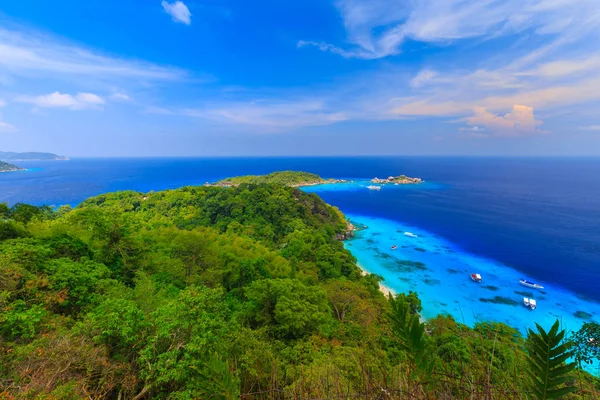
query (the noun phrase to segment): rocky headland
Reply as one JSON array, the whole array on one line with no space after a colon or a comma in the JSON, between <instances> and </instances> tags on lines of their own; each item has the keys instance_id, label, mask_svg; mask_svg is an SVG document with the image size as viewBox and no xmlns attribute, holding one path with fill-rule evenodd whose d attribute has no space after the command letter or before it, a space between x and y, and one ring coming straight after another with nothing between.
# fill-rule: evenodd
<instances>
[{"instance_id":1,"label":"rocky headland","mask_svg":"<svg viewBox=\"0 0 600 400\"><path fill-rule=\"evenodd\" d=\"M26 169L24 169L12 164L1 161L0 162L0 173L5 172L13 172L22 171Z\"/></svg>"},{"instance_id":2,"label":"rocky headland","mask_svg":"<svg viewBox=\"0 0 600 400\"><path fill-rule=\"evenodd\" d=\"M381 184L418 184L424 182L421 178L414 177L410 177L403 175L398 176L390 176L386 178L381 179L376 177L371 180L372 183Z\"/></svg>"}]
</instances>

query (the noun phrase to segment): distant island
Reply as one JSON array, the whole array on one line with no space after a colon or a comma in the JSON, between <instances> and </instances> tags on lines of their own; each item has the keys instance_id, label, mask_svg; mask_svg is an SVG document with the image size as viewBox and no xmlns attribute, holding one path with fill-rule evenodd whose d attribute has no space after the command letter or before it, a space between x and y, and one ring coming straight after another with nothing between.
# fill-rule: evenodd
<instances>
[{"instance_id":1,"label":"distant island","mask_svg":"<svg viewBox=\"0 0 600 400\"><path fill-rule=\"evenodd\" d=\"M1 161L0 162L0 173L5 172L12 172L23 171L24 169L12 164Z\"/></svg>"},{"instance_id":2,"label":"distant island","mask_svg":"<svg viewBox=\"0 0 600 400\"><path fill-rule=\"evenodd\" d=\"M242 184L276 184L293 187L300 187L324 184L342 183L347 181L338 179L325 179L316 174L297 171L283 171L279 172L276 172L265 175L255 175L241 176L229 178L213 183L206 183L205 186L232 187L236 187Z\"/></svg>"},{"instance_id":3,"label":"distant island","mask_svg":"<svg viewBox=\"0 0 600 400\"><path fill-rule=\"evenodd\" d=\"M50 153L32 152L17 153L15 152L4 152L0 151L0 160L15 161L34 161L57 160L68 160L69 158Z\"/></svg>"},{"instance_id":4,"label":"distant island","mask_svg":"<svg viewBox=\"0 0 600 400\"><path fill-rule=\"evenodd\" d=\"M371 180L372 183L383 184L416 184L421 183L424 181L420 178L407 177L406 175L395 176L390 176L387 178L381 179L376 177Z\"/></svg>"},{"instance_id":5,"label":"distant island","mask_svg":"<svg viewBox=\"0 0 600 400\"><path fill-rule=\"evenodd\" d=\"M213 183L206 183L205 186L230 187L236 187L242 184L276 184L293 187L301 187L328 184L346 183L348 180L338 179L325 179L316 174L298 171L281 171L263 175L255 175L241 176L229 178ZM416 184L424 182L421 178L408 177L404 175L395 176L391 176L385 179L373 178L371 182L379 184Z\"/></svg>"}]
</instances>

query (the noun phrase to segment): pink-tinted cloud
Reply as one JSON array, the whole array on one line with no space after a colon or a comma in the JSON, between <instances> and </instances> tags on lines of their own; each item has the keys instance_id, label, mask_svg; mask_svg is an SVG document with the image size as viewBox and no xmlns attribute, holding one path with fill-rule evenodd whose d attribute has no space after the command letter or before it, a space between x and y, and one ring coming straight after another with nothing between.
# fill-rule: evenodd
<instances>
[{"instance_id":1,"label":"pink-tinted cloud","mask_svg":"<svg viewBox=\"0 0 600 400\"><path fill-rule=\"evenodd\" d=\"M544 133L538 128L543 122L535 119L534 108L524 105L515 104L510 112L503 115L497 115L490 112L484 107L476 107L472 116L465 118L466 123L473 128L470 129L479 133L483 129L491 135L496 136L520 136Z\"/></svg>"}]
</instances>

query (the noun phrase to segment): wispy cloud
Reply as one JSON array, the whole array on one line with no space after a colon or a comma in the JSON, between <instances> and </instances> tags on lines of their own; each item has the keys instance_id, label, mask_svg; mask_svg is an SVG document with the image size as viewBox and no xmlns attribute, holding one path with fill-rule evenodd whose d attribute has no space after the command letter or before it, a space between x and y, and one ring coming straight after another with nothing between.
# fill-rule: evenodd
<instances>
[{"instance_id":1,"label":"wispy cloud","mask_svg":"<svg viewBox=\"0 0 600 400\"><path fill-rule=\"evenodd\" d=\"M600 131L600 125L591 125L589 126L583 126L578 128L579 130L590 131Z\"/></svg>"},{"instance_id":2,"label":"wispy cloud","mask_svg":"<svg viewBox=\"0 0 600 400\"><path fill-rule=\"evenodd\" d=\"M145 108L143 112L147 114L164 115L174 115L177 113L176 112L170 109L163 107L151 106L149 106Z\"/></svg>"},{"instance_id":3,"label":"wispy cloud","mask_svg":"<svg viewBox=\"0 0 600 400\"><path fill-rule=\"evenodd\" d=\"M0 99L0 108L6 106L6 102L2 99Z\"/></svg>"},{"instance_id":4,"label":"wispy cloud","mask_svg":"<svg viewBox=\"0 0 600 400\"><path fill-rule=\"evenodd\" d=\"M244 101L235 100L216 103L209 101L200 107L179 108L147 107L145 112L151 114L185 117L200 119L219 125L239 130L240 128L247 132L260 133L278 133L304 127L329 125L350 119L349 115L342 111L337 111L324 100L291 98L263 99Z\"/></svg>"},{"instance_id":5,"label":"wispy cloud","mask_svg":"<svg viewBox=\"0 0 600 400\"><path fill-rule=\"evenodd\" d=\"M578 0L574 2L562 0L505 0L501 1L427 0L419 0L408 2L399 2L395 0L338 0L336 4L344 23L348 41L353 45L346 49L317 41L303 42L315 45L323 51L330 51L348 58L357 58L370 59L384 57L400 53L402 44L408 40L430 43L445 44L456 40L472 38L490 38L532 30L538 35L551 35L566 31L573 27L580 29L594 28L600 19L596 0Z\"/></svg>"},{"instance_id":6,"label":"wispy cloud","mask_svg":"<svg viewBox=\"0 0 600 400\"><path fill-rule=\"evenodd\" d=\"M16 127L12 125L2 121L0 121L0 132L9 133L15 132L17 131Z\"/></svg>"},{"instance_id":7,"label":"wispy cloud","mask_svg":"<svg viewBox=\"0 0 600 400\"><path fill-rule=\"evenodd\" d=\"M414 88L417 88L422 86L426 84L438 76L437 72L430 69L424 69L419 72L410 82L410 86Z\"/></svg>"},{"instance_id":8,"label":"wispy cloud","mask_svg":"<svg viewBox=\"0 0 600 400\"><path fill-rule=\"evenodd\" d=\"M19 31L0 29L0 72L16 76L23 76L40 75L53 78L64 77L71 80L77 77L83 77L101 80L124 79L131 83L131 79L144 80L153 80L172 81L184 79L187 75L183 70L168 67L164 67L149 63L104 55L82 47L65 43L55 38L26 30Z\"/></svg>"},{"instance_id":9,"label":"wispy cloud","mask_svg":"<svg viewBox=\"0 0 600 400\"><path fill-rule=\"evenodd\" d=\"M115 93L110 96L111 101L112 100L118 101L122 101L126 102L131 100L131 97L128 95L124 93Z\"/></svg>"},{"instance_id":10,"label":"wispy cloud","mask_svg":"<svg viewBox=\"0 0 600 400\"><path fill-rule=\"evenodd\" d=\"M102 106L106 103L104 99L97 95L92 93L79 93L75 95L66 94L62 94L59 92L54 92L54 93L32 97L30 96L21 96L16 98L16 101L31 104L37 107L48 108L65 108L73 110L94 109L102 109Z\"/></svg>"},{"instance_id":11,"label":"wispy cloud","mask_svg":"<svg viewBox=\"0 0 600 400\"><path fill-rule=\"evenodd\" d=\"M256 132L269 133L274 133L286 130L309 126L317 126L328 125L349 119L344 112L331 111L321 100L289 100L284 102L275 100L259 100L261 101L224 103L217 105L209 105L204 108L196 109L186 109L181 111L182 115L208 119L225 124L245 126Z\"/></svg>"},{"instance_id":12,"label":"wispy cloud","mask_svg":"<svg viewBox=\"0 0 600 400\"><path fill-rule=\"evenodd\" d=\"M174 22L182 23L186 25L191 25L191 13L186 5L181 1L176 1L172 3L162 0L162 6L165 12L171 16Z\"/></svg>"},{"instance_id":13,"label":"wispy cloud","mask_svg":"<svg viewBox=\"0 0 600 400\"><path fill-rule=\"evenodd\" d=\"M2 120L2 116L0 113L0 133L13 133L17 131L17 128L13 125L6 122Z\"/></svg>"}]
</instances>

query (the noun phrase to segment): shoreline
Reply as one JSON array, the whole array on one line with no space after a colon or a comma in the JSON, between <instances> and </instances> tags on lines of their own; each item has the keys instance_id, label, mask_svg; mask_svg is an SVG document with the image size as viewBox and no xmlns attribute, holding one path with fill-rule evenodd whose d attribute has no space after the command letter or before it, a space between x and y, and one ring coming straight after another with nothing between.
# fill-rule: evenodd
<instances>
[{"instance_id":1,"label":"shoreline","mask_svg":"<svg viewBox=\"0 0 600 400\"><path fill-rule=\"evenodd\" d=\"M458 321L470 326L482 321L498 321L513 327L525 334L532 321L531 311L522 306L524 291L518 283L524 273L491 259L475 255L457 247L444 239L413 226L408 226L393 220L349 214L349 218L358 226L368 224L370 229L355 238L347 249L358 259L357 264L364 275L373 273L391 281L380 281L380 291L386 295L412 291L417 293L423 304L422 318L427 319L443 314L450 314ZM569 329L578 330L585 321L598 321L600 314L600 303L592 299L586 299L556 283L539 281L546 284L546 291L535 291L526 295L539 301L540 306L535 314L536 322L549 326L559 317ZM467 278L473 271L484 274L485 284L474 284ZM400 233L407 230L419 233L418 238L406 238ZM396 252L387 249L396 243L401 250Z\"/></svg>"},{"instance_id":2,"label":"shoreline","mask_svg":"<svg viewBox=\"0 0 600 400\"><path fill-rule=\"evenodd\" d=\"M396 291L389 287L385 285L380 281L379 284L379 289L386 297L391 294L393 296L397 295ZM357 261L357 265L361 270L361 275L364 276L371 274L367 269L358 262Z\"/></svg>"}]
</instances>

